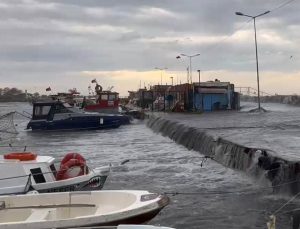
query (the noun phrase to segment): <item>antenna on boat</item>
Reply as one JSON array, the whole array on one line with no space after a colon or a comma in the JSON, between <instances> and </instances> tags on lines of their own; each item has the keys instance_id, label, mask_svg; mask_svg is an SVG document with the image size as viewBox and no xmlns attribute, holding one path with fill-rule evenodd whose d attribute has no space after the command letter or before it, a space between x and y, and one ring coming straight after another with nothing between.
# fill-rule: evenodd
<instances>
[{"instance_id":1,"label":"antenna on boat","mask_svg":"<svg viewBox=\"0 0 300 229\"><path fill-rule=\"evenodd\" d=\"M99 83L95 80L97 79L93 79L91 82L91 83L95 83L97 84Z\"/></svg>"},{"instance_id":2,"label":"antenna on boat","mask_svg":"<svg viewBox=\"0 0 300 229\"><path fill-rule=\"evenodd\" d=\"M111 91L112 90L114 86L111 86L107 88L107 91Z\"/></svg>"}]
</instances>

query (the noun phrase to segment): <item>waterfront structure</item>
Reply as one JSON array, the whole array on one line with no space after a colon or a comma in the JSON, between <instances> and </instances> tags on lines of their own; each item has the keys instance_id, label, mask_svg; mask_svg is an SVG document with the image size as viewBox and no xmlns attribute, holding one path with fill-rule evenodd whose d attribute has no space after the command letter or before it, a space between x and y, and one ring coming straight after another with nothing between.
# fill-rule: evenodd
<instances>
[{"instance_id":1,"label":"waterfront structure","mask_svg":"<svg viewBox=\"0 0 300 229\"><path fill-rule=\"evenodd\" d=\"M194 106L195 110L211 111L216 110L222 110L239 109L239 98L238 93L234 93L234 85L229 82L221 82L216 79L215 81L211 81L199 83L193 83L194 99Z\"/></svg>"},{"instance_id":2,"label":"waterfront structure","mask_svg":"<svg viewBox=\"0 0 300 229\"><path fill-rule=\"evenodd\" d=\"M234 91L234 85L229 82L221 82L216 79L215 81L201 82L190 84L189 83L174 85L155 85L150 88L150 90L145 89L141 89L135 93L130 92L132 98L137 101L135 105L145 108L150 108L154 111L173 111L177 112L188 111L209 111L222 110L239 109L239 93Z\"/></svg>"}]
</instances>

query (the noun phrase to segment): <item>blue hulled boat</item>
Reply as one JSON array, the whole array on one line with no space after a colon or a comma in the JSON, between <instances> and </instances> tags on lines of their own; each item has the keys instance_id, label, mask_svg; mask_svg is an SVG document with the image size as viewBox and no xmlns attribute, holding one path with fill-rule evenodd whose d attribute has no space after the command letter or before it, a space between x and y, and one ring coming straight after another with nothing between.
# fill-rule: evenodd
<instances>
[{"instance_id":1,"label":"blue hulled boat","mask_svg":"<svg viewBox=\"0 0 300 229\"><path fill-rule=\"evenodd\" d=\"M30 121L27 126L27 129L38 130L62 130L95 129L116 128L120 126L124 120L121 115L109 114L101 114L91 113L85 112L73 107L66 103L59 101L51 101L47 102L33 102L33 112L32 117Z\"/></svg>"}]
</instances>

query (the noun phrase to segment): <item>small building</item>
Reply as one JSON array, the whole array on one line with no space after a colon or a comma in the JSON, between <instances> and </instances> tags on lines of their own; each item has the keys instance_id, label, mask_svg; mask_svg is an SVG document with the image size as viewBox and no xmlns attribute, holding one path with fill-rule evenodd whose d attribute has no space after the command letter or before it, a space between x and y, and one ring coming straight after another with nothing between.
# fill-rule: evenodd
<instances>
[{"instance_id":1,"label":"small building","mask_svg":"<svg viewBox=\"0 0 300 229\"><path fill-rule=\"evenodd\" d=\"M234 85L229 82L221 82L217 80L216 81L212 81L197 83L193 83L194 97L194 110L212 111L217 110L226 110L235 109L239 107L239 100L238 93L234 93Z\"/></svg>"}]
</instances>

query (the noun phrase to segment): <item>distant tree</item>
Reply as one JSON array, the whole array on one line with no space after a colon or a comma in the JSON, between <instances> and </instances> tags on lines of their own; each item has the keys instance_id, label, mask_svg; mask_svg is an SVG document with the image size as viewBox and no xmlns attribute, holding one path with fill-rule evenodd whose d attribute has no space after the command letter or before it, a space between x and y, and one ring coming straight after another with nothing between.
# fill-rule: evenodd
<instances>
[{"instance_id":1,"label":"distant tree","mask_svg":"<svg viewBox=\"0 0 300 229\"><path fill-rule=\"evenodd\" d=\"M10 89L6 92L6 95L18 95L23 93L23 91L14 87Z\"/></svg>"},{"instance_id":2,"label":"distant tree","mask_svg":"<svg viewBox=\"0 0 300 229\"><path fill-rule=\"evenodd\" d=\"M38 92L36 92L33 94L33 98L34 97L36 98L40 96Z\"/></svg>"},{"instance_id":3,"label":"distant tree","mask_svg":"<svg viewBox=\"0 0 300 229\"><path fill-rule=\"evenodd\" d=\"M10 88L6 87L3 89L3 95L7 94L10 90Z\"/></svg>"}]
</instances>

